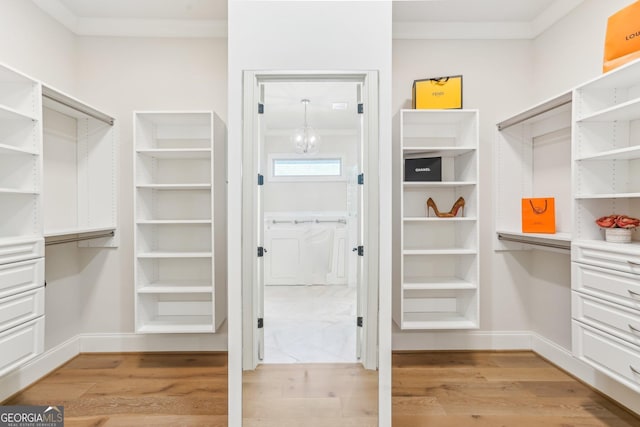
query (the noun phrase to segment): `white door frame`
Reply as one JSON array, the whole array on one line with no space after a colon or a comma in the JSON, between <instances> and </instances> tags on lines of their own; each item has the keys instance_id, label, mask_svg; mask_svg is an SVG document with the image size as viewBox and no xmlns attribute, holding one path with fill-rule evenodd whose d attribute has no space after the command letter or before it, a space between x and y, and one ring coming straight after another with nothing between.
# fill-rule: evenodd
<instances>
[{"instance_id":1,"label":"white door frame","mask_svg":"<svg viewBox=\"0 0 640 427\"><path fill-rule=\"evenodd\" d=\"M242 200L242 366L244 370L253 370L259 362L258 358L256 329L257 321L255 306L258 302L255 290L258 271L257 243L259 238L258 233L258 213L256 204L258 187L257 178L259 167L255 144L258 139L258 103L261 98L260 84L271 81L351 81L363 84L364 112L363 123L364 139L367 145L365 150L366 158L362 159L364 178L365 205L362 213L366 228L363 238L365 279L367 284L367 310L364 314L364 345L361 361L366 369L378 369L379 249L379 196L378 165L379 140L378 117L379 113L378 90L378 73L373 71L246 71L243 73Z\"/></svg>"}]
</instances>

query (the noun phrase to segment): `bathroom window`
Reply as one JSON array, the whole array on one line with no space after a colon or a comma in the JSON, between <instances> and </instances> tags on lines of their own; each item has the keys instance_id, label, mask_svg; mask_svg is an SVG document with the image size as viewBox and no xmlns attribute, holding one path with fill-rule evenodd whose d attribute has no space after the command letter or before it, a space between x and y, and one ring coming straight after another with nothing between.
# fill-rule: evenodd
<instances>
[{"instance_id":1,"label":"bathroom window","mask_svg":"<svg viewBox=\"0 0 640 427\"><path fill-rule=\"evenodd\" d=\"M292 157L289 155L271 155L269 161L270 172L269 175L271 180L276 181L335 181L344 180L344 173L343 160L342 156L310 157Z\"/></svg>"}]
</instances>

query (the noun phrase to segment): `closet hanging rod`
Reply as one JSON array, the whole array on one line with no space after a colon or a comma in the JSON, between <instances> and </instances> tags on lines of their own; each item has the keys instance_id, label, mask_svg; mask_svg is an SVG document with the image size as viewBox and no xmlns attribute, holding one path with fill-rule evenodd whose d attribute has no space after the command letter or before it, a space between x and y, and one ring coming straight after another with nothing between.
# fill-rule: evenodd
<instances>
[{"instance_id":1,"label":"closet hanging rod","mask_svg":"<svg viewBox=\"0 0 640 427\"><path fill-rule=\"evenodd\" d=\"M81 236L63 239L45 242L45 246L55 245L60 244L76 242L94 239L100 238L111 237L115 237L115 231L111 231L106 233L98 234L87 236Z\"/></svg>"},{"instance_id":2,"label":"closet hanging rod","mask_svg":"<svg viewBox=\"0 0 640 427\"><path fill-rule=\"evenodd\" d=\"M517 238L501 235L503 234L498 233L498 239L500 240L518 243L528 244L565 250L570 250L571 244L569 241L565 244L560 243L540 242L530 240L522 238Z\"/></svg>"},{"instance_id":3,"label":"closet hanging rod","mask_svg":"<svg viewBox=\"0 0 640 427\"><path fill-rule=\"evenodd\" d=\"M347 223L345 219L331 220L322 220L316 219L314 220L272 220L271 223L274 224L292 223L293 224L314 223L338 223L345 224Z\"/></svg>"},{"instance_id":4,"label":"closet hanging rod","mask_svg":"<svg viewBox=\"0 0 640 427\"><path fill-rule=\"evenodd\" d=\"M91 117L101 121L111 126L114 124L114 118L91 107L69 96L43 85L42 88L42 95L43 97Z\"/></svg>"},{"instance_id":5,"label":"closet hanging rod","mask_svg":"<svg viewBox=\"0 0 640 427\"><path fill-rule=\"evenodd\" d=\"M560 107L572 103L572 92L568 92L528 110L503 121L497 124L498 130L501 131L507 128L521 123L532 118L536 117Z\"/></svg>"}]
</instances>

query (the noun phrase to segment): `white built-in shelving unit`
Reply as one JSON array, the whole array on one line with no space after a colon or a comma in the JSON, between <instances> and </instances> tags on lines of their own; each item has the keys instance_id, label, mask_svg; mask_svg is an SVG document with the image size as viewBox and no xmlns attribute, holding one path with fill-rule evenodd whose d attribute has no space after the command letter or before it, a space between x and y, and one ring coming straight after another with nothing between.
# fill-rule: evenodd
<instances>
[{"instance_id":1,"label":"white built-in shelving unit","mask_svg":"<svg viewBox=\"0 0 640 427\"><path fill-rule=\"evenodd\" d=\"M636 230L631 243L611 243L604 241L604 234L593 221L605 215L620 214L640 218L640 60L619 68L576 88L574 94L573 121L573 180L574 202L574 236L572 252L572 281L573 353L581 360L593 366L636 392L640 392L640 234Z\"/></svg>"},{"instance_id":2,"label":"white built-in shelving unit","mask_svg":"<svg viewBox=\"0 0 640 427\"><path fill-rule=\"evenodd\" d=\"M25 363L44 350L44 256L42 186L42 116L41 87L40 83L7 67L0 66L0 376Z\"/></svg>"},{"instance_id":3,"label":"white built-in shelving unit","mask_svg":"<svg viewBox=\"0 0 640 427\"><path fill-rule=\"evenodd\" d=\"M394 297L394 319L401 329L469 329L479 327L479 279L478 170L478 112L474 110L401 110L401 157L402 161L401 218L401 282ZM442 157L442 180L434 182L404 182L404 162L407 158ZM427 215L426 201L430 197L435 201L440 211L448 211L459 197L465 198L464 210L455 217L441 218Z\"/></svg>"},{"instance_id":4,"label":"white built-in shelving unit","mask_svg":"<svg viewBox=\"0 0 640 427\"><path fill-rule=\"evenodd\" d=\"M571 116L572 92L567 92L534 106L499 123L496 143L494 147L495 171L494 175L496 194L495 210L496 250L546 249L568 253L571 245L572 225L571 152ZM522 233L521 199L536 197L553 197L555 201L556 234Z\"/></svg>"},{"instance_id":5,"label":"white built-in shelving unit","mask_svg":"<svg viewBox=\"0 0 640 427\"><path fill-rule=\"evenodd\" d=\"M225 261L225 215L226 179L223 167L213 167L217 158L219 165L223 164L226 133L223 123L213 112L135 112L134 116L135 130L134 158L135 178L135 288L136 328L138 332L161 333L216 332L224 319L226 311L226 284L221 263Z\"/></svg>"},{"instance_id":6,"label":"white built-in shelving unit","mask_svg":"<svg viewBox=\"0 0 640 427\"><path fill-rule=\"evenodd\" d=\"M117 217L116 178L117 152L113 128L113 118L63 93L51 88L8 67L0 66L0 376L22 365L43 351L45 318L44 261L46 245L76 242L81 246L112 247L117 245Z\"/></svg>"}]
</instances>

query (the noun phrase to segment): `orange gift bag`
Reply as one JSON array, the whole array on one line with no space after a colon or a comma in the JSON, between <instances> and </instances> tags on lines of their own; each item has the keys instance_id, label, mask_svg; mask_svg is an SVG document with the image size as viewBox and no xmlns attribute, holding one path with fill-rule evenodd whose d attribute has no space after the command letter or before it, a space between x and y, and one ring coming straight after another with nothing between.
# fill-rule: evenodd
<instances>
[{"instance_id":1,"label":"orange gift bag","mask_svg":"<svg viewBox=\"0 0 640 427\"><path fill-rule=\"evenodd\" d=\"M544 233L555 234L555 198L522 198L522 233Z\"/></svg>"},{"instance_id":2,"label":"orange gift bag","mask_svg":"<svg viewBox=\"0 0 640 427\"><path fill-rule=\"evenodd\" d=\"M636 2L622 9L609 17L606 32L604 53L603 72L607 72L635 59L640 58L640 0Z\"/></svg>"}]
</instances>

